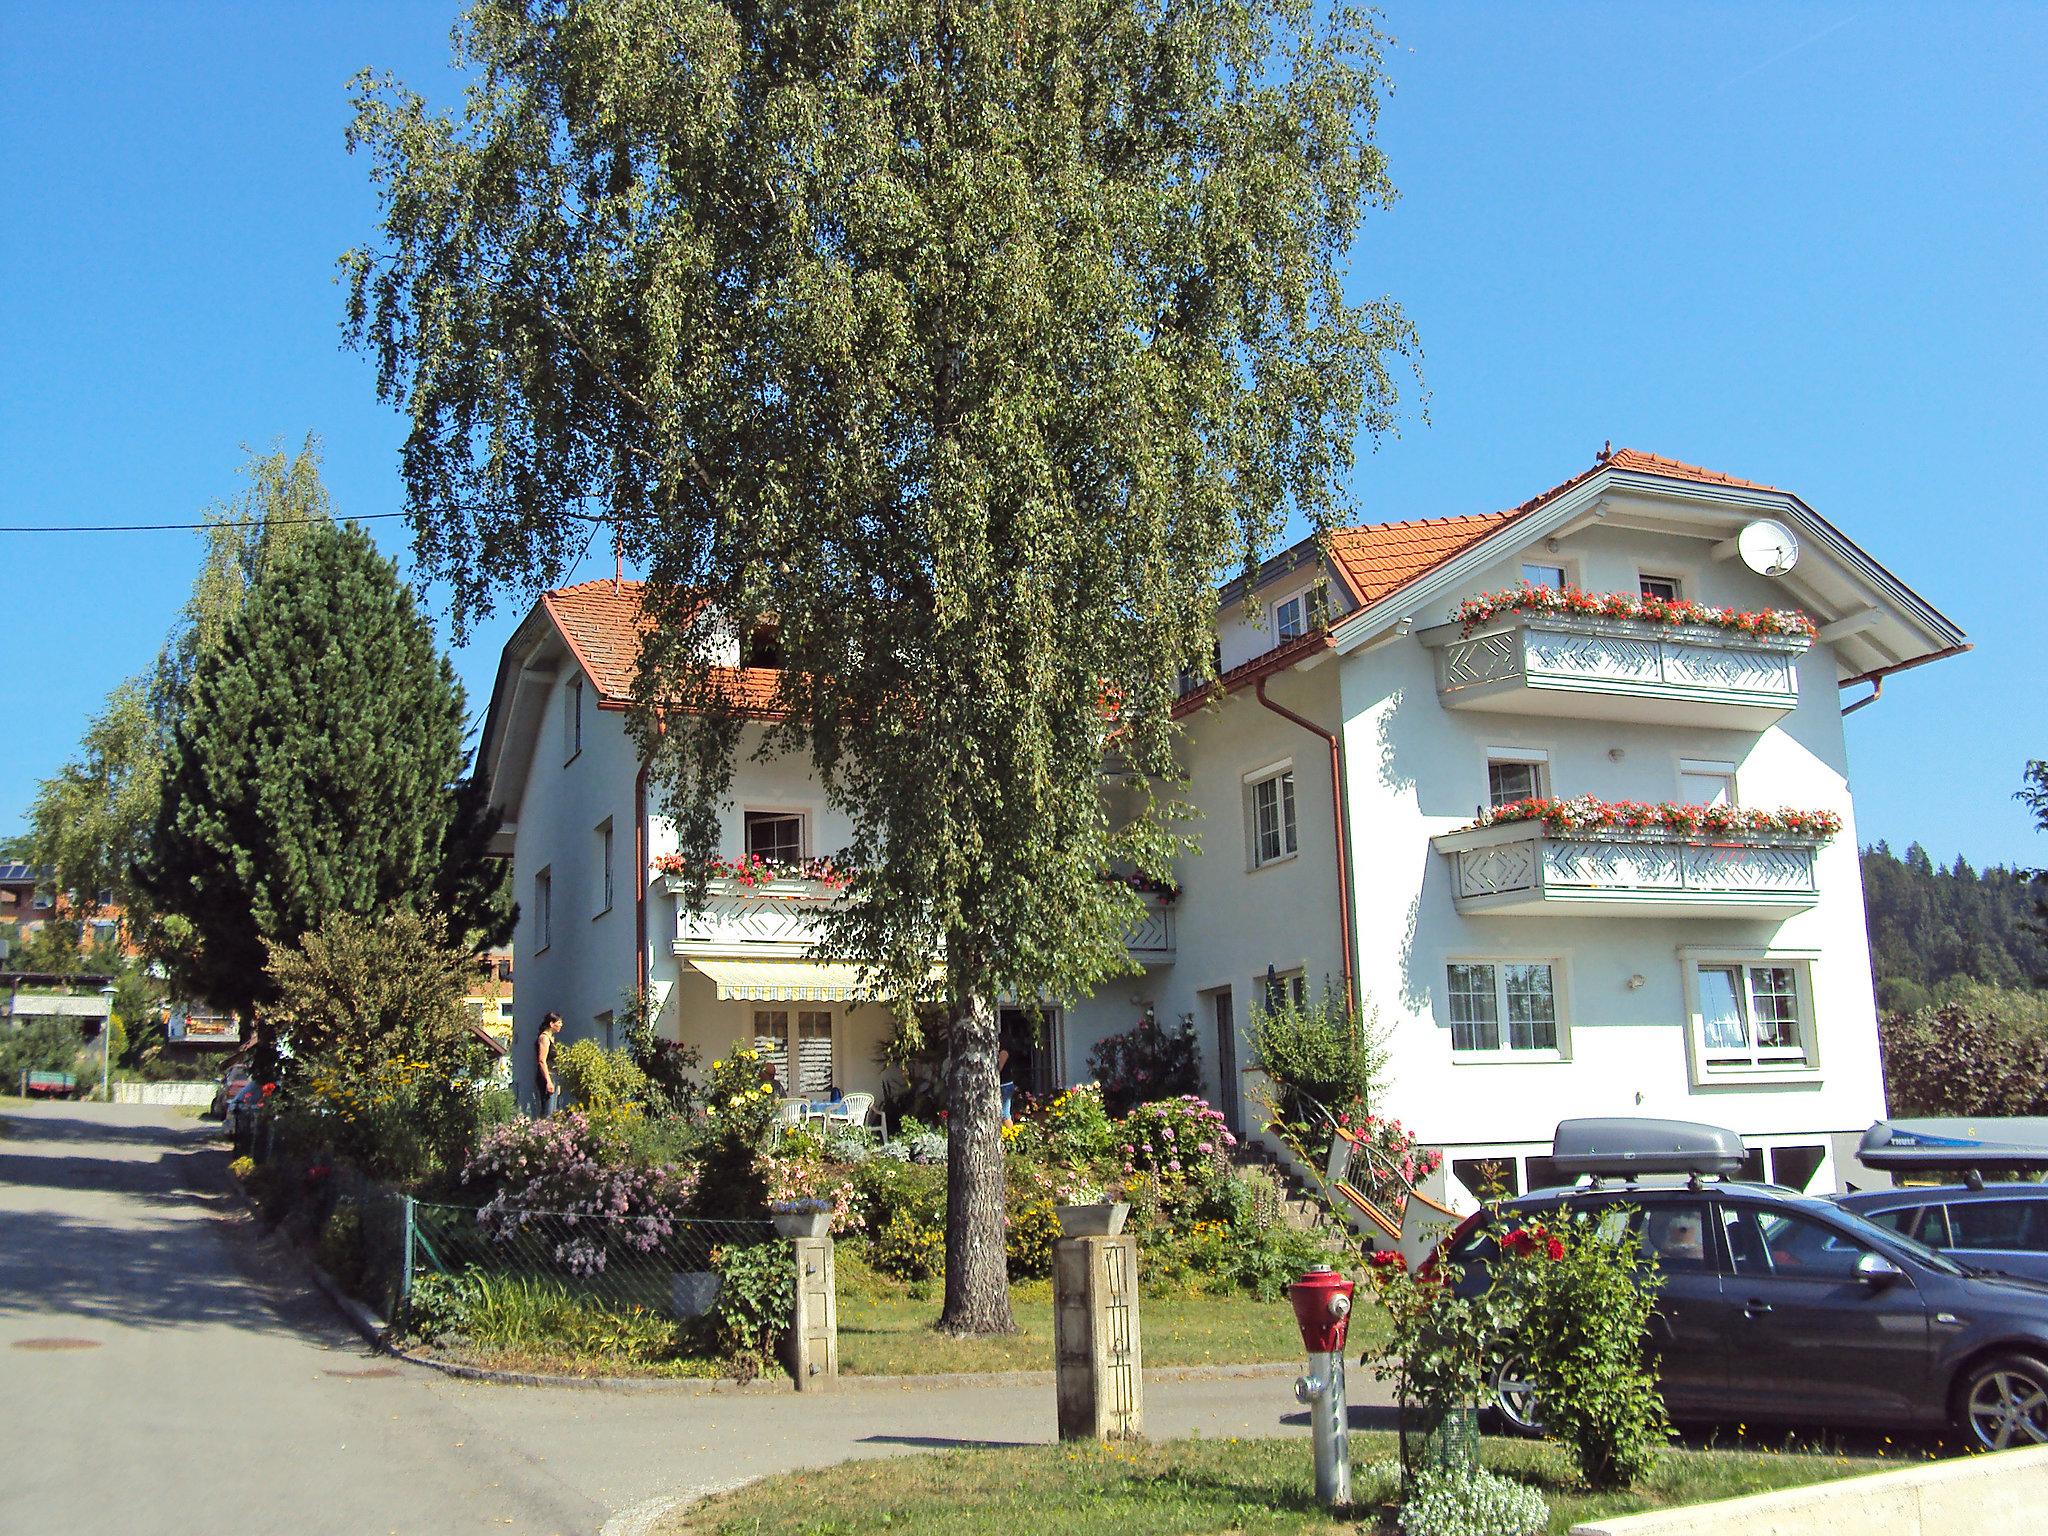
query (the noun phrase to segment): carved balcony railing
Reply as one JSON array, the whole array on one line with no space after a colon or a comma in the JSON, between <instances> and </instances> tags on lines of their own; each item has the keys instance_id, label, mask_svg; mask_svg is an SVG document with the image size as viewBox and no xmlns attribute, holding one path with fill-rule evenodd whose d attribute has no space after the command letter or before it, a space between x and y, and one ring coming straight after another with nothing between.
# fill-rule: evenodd
<instances>
[{"instance_id":1,"label":"carved balcony railing","mask_svg":"<svg viewBox=\"0 0 2048 1536\"><path fill-rule=\"evenodd\" d=\"M1156 897L1148 897L1148 908L1127 936L1126 946L1133 958L1144 965L1169 963L1175 956L1174 914L1172 906L1158 901Z\"/></svg>"},{"instance_id":2,"label":"carved balcony railing","mask_svg":"<svg viewBox=\"0 0 2048 1536\"><path fill-rule=\"evenodd\" d=\"M1677 626L1578 615L1512 612L1497 615L1466 635L1458 624L1436 626L1418 637L1435 651L1439 696L1446 708L1759 729L1797 707L1797 662L1812 642L1803 635L1752 635L1708 625Z\"/></svg>"},{"instance_id":3,"label":"carved balcony railing","mask_svg":"<svg viewBox=\"0 0 2048 1536\"><path fill-rule=\"evenodd\" d=\"M692 914L681 900L677 900L675 952L680 955L752 955L767 958L805 957L820 935L818 915L843 897L842 888L819 879L771 879L750 883L730 878L712 878L704 911ZM665 883L670 893L680 897L688 883L682 876L668 876Z\"/></svg>"},{"instance_id":4,"label":"carved balcony railing","mask_svg":"<svg viewBox=\"0 0 2048 1536\"><path fill-rule=\"evenodd\" d=\"M1784 833L1699 834L1609 829L1555 832L1536 820L1465 829L1435 837L1434 845L1447 861L1458 911L1470 914L1751 917L1780 918L1811 908L1818 901L1814 857L1823 839Z\"/></svg>"}]
</instances>

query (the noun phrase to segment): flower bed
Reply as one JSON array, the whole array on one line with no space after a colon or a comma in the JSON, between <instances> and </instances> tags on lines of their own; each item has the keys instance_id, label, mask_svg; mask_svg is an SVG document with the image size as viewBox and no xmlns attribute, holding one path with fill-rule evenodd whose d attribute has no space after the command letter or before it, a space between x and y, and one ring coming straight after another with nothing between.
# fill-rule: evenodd
<instances>
[{"instance_id":1,"label":"flower bed","mask_svg":"<svg viewBox=\"0 0 2048 1536\"><path fill-rule=\"evenodd\" d=\"M808 881L820 883L836 890L845 888L851 881L851 874L824 857L791 861L769 859L749 854L733 858L715 856L694 868L678 852L656 856L651 866L656 874L680 878L699 870L708 879L728 880L741 887L750 889L778 881Z\"/></svg>"},{"instance_id":2,"label":"flower bed","mask_svg":"<svg viewBox=\"0 0 2048 1536\"><path fill-rule=\"evenodd\" d=\"M1613 619L1670 627L1693 626L1713 628L1748 636L1815 640L1817 631L1813 620L1801 611L1771 609L1748 611L1705 605L1684 600L1669 601L1636 593L1591 593L1572 587L1525 586L1481 595L1462 601L1452 615L1465 636L1502 615L1515 613Z\"/></svg>"},{"instance_id":3,"label":"flower bed","mask_svg":"<svg viewBox=\"0 0 2048 1536\"><path fill-rule=\"evenodd\" d=\"M1773 835L1808 837L1824 841L1841 832L1843 818L1834 811L1782 808L1774 811L1731 805L1699 805L1602 800L1584 795L1573 799L1527 798L1482 812L1469 829L1539 821L1553 834L1611 831L1653 832L1687 836L1724 836Z\"/></svg>"}]
</instances>

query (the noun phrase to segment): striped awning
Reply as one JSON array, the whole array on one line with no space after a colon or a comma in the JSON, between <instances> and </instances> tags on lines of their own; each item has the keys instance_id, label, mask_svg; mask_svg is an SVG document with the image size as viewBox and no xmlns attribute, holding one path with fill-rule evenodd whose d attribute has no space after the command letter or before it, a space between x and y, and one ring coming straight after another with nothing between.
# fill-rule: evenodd
<instances>
[{"instance_id":1,"label":"striped awning","mask_svg":"<svg viewBox=\"0 0 2048 1536\"><path fill-rule=\"evenodd\" d=\"M782 1001L856 1001L860 996L860 966L850 962L695 958L691 963L715 982L719 1000Z\"/></svg>"}]
</instances>

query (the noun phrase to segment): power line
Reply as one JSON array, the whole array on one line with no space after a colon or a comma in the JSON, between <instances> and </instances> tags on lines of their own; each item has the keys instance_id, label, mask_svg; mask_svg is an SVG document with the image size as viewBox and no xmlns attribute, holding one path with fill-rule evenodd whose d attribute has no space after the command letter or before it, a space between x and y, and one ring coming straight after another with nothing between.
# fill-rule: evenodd
<instances>
[{"instance_id":1,"label":"power line","mask_svg":"<svg viewBox=\"0 0 2048 1536\"><path fill-rule=\"evenodd\" d=\"M0 533L112 533L158 531L204 531L211 528L236 526L238 521L247 526L304 526L331 522L366 521L407 517L405 512L359 514L346 518L260 518L241 520L231 518L208 522L77 525L0 525Z\"/></svg>"}]
</instances>

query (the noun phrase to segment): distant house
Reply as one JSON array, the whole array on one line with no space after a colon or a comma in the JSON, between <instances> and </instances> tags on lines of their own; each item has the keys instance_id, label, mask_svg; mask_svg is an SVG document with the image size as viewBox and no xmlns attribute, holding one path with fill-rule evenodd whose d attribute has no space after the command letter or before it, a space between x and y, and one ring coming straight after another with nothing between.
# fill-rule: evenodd
<instances>
[{"instance_id":1,"label":"distant house","mask_svg":"<svg viewBox=\"0 0 2048 1536\"><path fill-rule=\"evenodd\" d=\"M1242 1133L1261 1133L1249 1029L1270 1001L1348 990L1389 1029L1393 1090L1385 1106L1446 1157L1437 1192L1460 1207L1493 1178L1519 1190L1548 1179L1548 1137L1560 1116L1640 1113L1712 1121L1743 1134L1759 1175L1801 1187L1836 1188L1858 1133L1884 1109L1843 715L1874 700L1887 677L1968 648L1956 625L1792 493L1650 454L1621 450L1506 511L1349 527L1281 552L1254 575L1255 622L1237 582L1218 594L1218 682L1184 702L1183 766L1202 844L1128 941L1141 972L1112 982L1035 1035L1004 1008L1016 1079L1029 1087L1086 1079L1090 1046L1148 1014L1196 1032L1208 1095ZM673 826L649 801L644 769L625 727L642 621L633 584L603 580L546 593L504 649L479 754L521 900L516 1065L524 1089L540 1015L562 1013L568 1034L617 1042L622 1008L643 983L662 1033L713 1055L748 1039L795 1093L878 1087L888 1011L859 1001L854 968L812 957L817 915L838 897L824 867L849 830L800 759L755 760L763 718L743 733L705 912L685 910ZM774 696L773 647L740 623L724 637L725 687L759 718Z\"/></svg>"},{"instance_id":2,"label":"distant house","mask_svg":"<svg viewBox=\"0 0 2048 1536\"><path fill-rule=\"evenodd\" d=\"M82 1039L97 1039L108 1017L108 1003L101 990L113 981L105 975L64 975L0 970L0 1028L17 1028L54 1020L75 1023Z\"/></svg>"}]
</instances>

